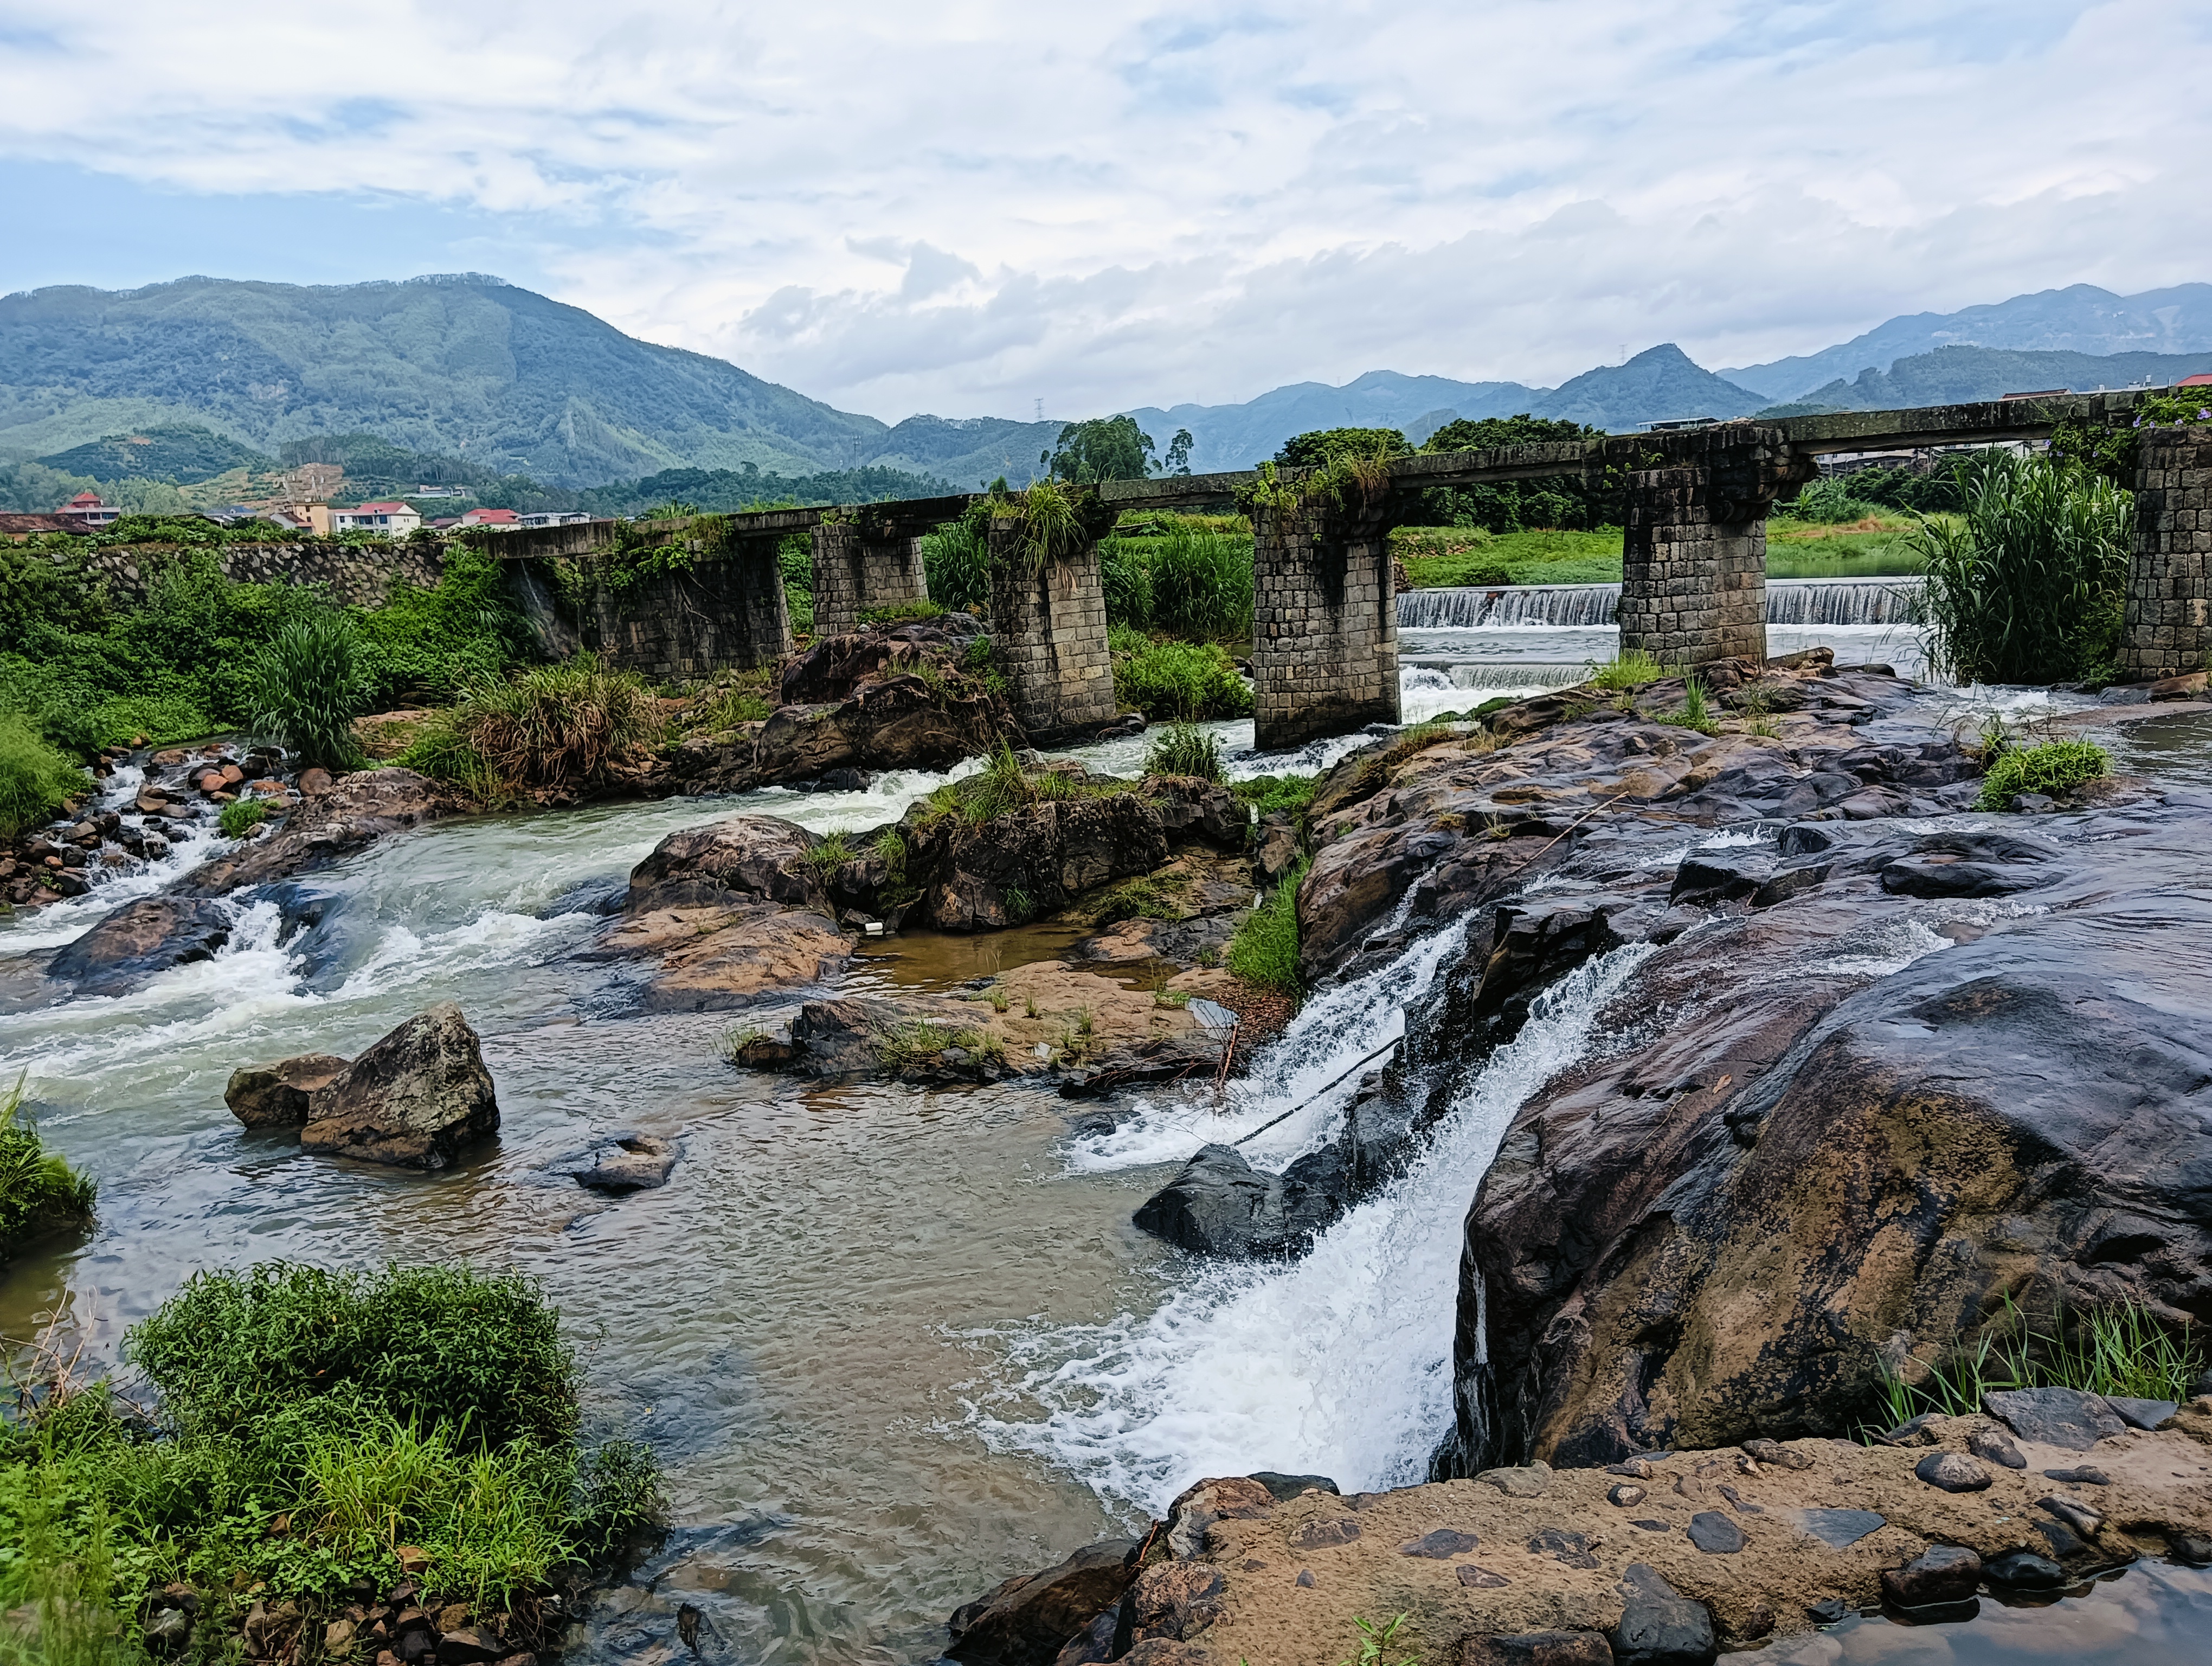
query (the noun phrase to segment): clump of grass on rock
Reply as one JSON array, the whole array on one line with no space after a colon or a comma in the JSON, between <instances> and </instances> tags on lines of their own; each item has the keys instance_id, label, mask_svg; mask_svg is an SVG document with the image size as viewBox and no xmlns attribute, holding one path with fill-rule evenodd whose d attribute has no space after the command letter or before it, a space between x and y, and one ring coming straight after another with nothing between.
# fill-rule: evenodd
<instances>
[{"instance_id":1,"label":"clump of grass on rock","mask_svg":"<svg viewBox=\"0 0 2212 1666\"><path fill-rule=\"evenodd\" d=\"M89 1222L95 1196L94 1183L71 1168L64 1158L46 1148L34 1126L21 1113L21 1079L0 1104L0 1264L15 1246L61 1227Z\"/></svg>"},{"instance_id":2,"label":"clump of grass on rock","mask_svg":"<svg viewBox=\"0 0 2212 1666\"><path fill-rule=\"evenodd\" d=\"M1984 811L2005 811L2017 794L2033 793L2054 797L2109 773L2109 754L2093 742L2075 739L2054 741L2001 751L1987 769L1977 806Z\"/></svg>"},{"instance_id":3,"label":"clump of grass on rock","mask_svg":"<svg viewBox=\"0 0 2212 1666\"><path fill-rule=\"evenodd\" d=\"M663 739L666 726L655 696L636 675L610 668L593 655L582 654L565 663L531 667L504 681L473 684L402 759L407 765L488 798L538 789L574 789L602 785L617 766Z\"/></svg>"},{"instance_id":4,"label":"clump of grass on rock","mask_svg":"<svg viewBox=\"0 0 2212 1666\"><path fill-rule=\"evenodd\" d=\"M340 770L358 768L365 760L353 733L353 721L368 710L376 690L359 635L351 621L340 614L316 611L285 622L253 660L249 677L252 727L258 736L280 742L293 751L303 766Z\"/></svg>"}]
</instances>

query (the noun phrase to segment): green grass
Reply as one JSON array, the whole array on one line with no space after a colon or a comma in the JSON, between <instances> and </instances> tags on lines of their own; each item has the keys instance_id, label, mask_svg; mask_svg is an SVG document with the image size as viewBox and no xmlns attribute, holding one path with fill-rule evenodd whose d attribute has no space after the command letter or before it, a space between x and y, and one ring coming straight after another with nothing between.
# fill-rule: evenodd
<instances>
[{"instance_id":1,"label":"green grass","mask_svg":"<svg viewBox=\"0 0 2212 1666\"><path fill-rule=\"evenodd\" d=\"M2069 1387L2095 1395L2185 1402L2191 1384L2206 1365L2205 1341L2194 1326L2167 1326L2140 1304L2124 1304L2060 1315L2051 1331L2034 1330L2008 1299L2002 1314L1972 1341L1926 1365L1916 1382L1886 1372L1879 1378L1876 1413L1889 1428L1926 1412L1960 1416L1979 1414L1990 1391L2039 1387Z\"/></svg>"},{"instance_id":2,"label":"green grass","mask_svg":"<svg viewBox=\"0 0 2212 1666\"><path fill-rule=\"evenodd\" d=\"M1149 750L1145 765L1147 775L1196 778L1218 783L1225 774L1218 736L1212 732L1188 723L1178 722L1170 726Z\"/></svg>"},{"instance_id":3,"label":"green grass","mask_svg":"<svg viewBox=\"0 0 2212 1666\"><path fill-rule=\"evenodd\" d=\"M1632 690L1664 678L1669 672L1654 656L1644 649L1630 648L1618 652L1613 658L1603 663L1593 665L1588 681L1592 686L1610 690Z\"/></svg>"},{"instance_id":4,"label":"green grass","mask_svg":"<svg viewBox=\"0 0 2212 1666\"><path fill-rule=\"evenodd\" d=\"M21 1115L21 1083L20 1079L0 1106L0 1263L3 1263L17 1245L51 1231L89 1223L96 1197L94 1183L70 1167L63 1157L46 1149L34 1125Z\"/></svg>"},{"instance_id":5,"label":"green grass","mask_svg":"<svg viewBox=\"0 0 2212 1666\"><path fill-rule=\"evenodd\" d=\"M604 782L614 767L663 739L667 727L653 693L633 673L610 669L592 655L580 655L565 663L530 667L507 680L472 685L450 709L439 714L399 761L406 766L462 786L483 799L514 795L532 788L588 787Z\"/></svg>"},{"instance_id":6,"label":"green grass","mask_svg":"<svg viewBox=\"0 0 2212 1666\"><path fill-rule=\"evenodd\" d=\"M1232 790L1240 800L1255 806L1263 816L1275 811L1303 812L1310 805L1320 778L1318 775L1288 774L1282 775L1264 775L1233 783Z\"/></svg>"},{"instance_id":7,"label":"green grass","mask_svg":"<svg viewBox=\"0 0 2212 1666\"><path fill-rule=\"evenodd\" d=\"M1194 641L1244 641L1250 635L1254 591L1253 538L1249 522L1226 517L1152 514L1100 542L1099 553L1109 623L1156 630Z\"/></svg>"},{"instance_id":8,"label":"green grass","mask_svg":"<svg viewBox=\"0 0 2212 1666\"><path fill-rule=\"evenodd\" d=\"M92 784L87 775L42 736L30 720L17 713L0 709L0 843L10 843L22 833L54 818L66 803L88 793Z\"/></svg>"},{"instance_id":9,"label":"green grass","mask_svg":"<svg viewBox=\"0 0 2212 1666\"><path fill-rule=\"evenodd\" d=\"M1619 582L1622 575L1622 534L1617 527L1591 532L1531 531L1482 536L1486 541L1455 545L1443 538L1426 544L1409 544L1402 534L1394 547L1437 550L1437 555L1407 553L1403 557L1410 584L1418 588L1499 583L1534 584ZM1471 529L1424 529L1464 540L1478 535Z\"/></svg>"},{"instance_id":10,"label":"green grass","mask_svg":"<svg viewBox=\"0 0 2212 1666\"><path fill-rule=\"evenodd\" d=\"M223 806L218 819L219 830L223 836L233 840L242 838L252 829L262 824L270 814L268 803L261 798L240 798Z\"/></svg>"},{"instance_id":11,"label":"green grass","mask_svg":"<svg viewBox=\"0 0 2212 1666\"><path fill-rule=\"evenodd\" d=\"M1986 812L2008 809L2012 798L2022 793L2057 796L2088 780L2109 774L2109 755L2094 742L2076 739L2054 741L2001 751L1986 770L1977 807Z\"/></svg>"},{"instance_id":12,"label":"green grass","mask_svg":"<svg viewBox=\"0 0 2212 1666\"><path fill-rule=\"evenodd\" d=\"M541 1290L531 1280L451 1265L351 1274L276 1263L199 1275L125 1337L125 1353L158 1395L149 1423L102 1383L73 1385L54 1356L27 1414L0 1426L0 1541L18 1549L0 1560L0 1605L43 1600L91 1614L133 1612L143 1591L182 1578L203 1594L206 1657L221 1654L212 1638L257 1594L328 1604L362 1584L388 1591L400 1578L399 1545L427 1552L426 1596L499 1607L543 1586L558 1568L597 1559L657 1511L657 1476L649 1454L623 1444L580 1450L577 1363Z\"/></svg>"},{"instance_id":13,"label":"green grass","mask_svg":"<svg viewBox=\"0 0 2212 1666\"><path fill-rule=\"evenodd\" d=\"M824 836L806 855L805 860L824 876L854 860L855 854L846 833L837 832Z\"/></svg>"},{"instance_id":14,"label":"green grass","mask_svg":"<svg viewBox=\"0 0 2212 1666\"><path fill-rule=\"evenodd\" d=\"M1662 723L1685 727L1708 736L1717 733L1717 725L1710 710L1705 686L1699 678L1692 675L1686 678L1684 703L1677 711L1661 715L1657 721Z\"/></svg>"},{"instance_id":15,"label":"green grass","mask_svg":"<svg viewBox=\"0 0 2212 1666\"><path fill-rule=\"evenodd\" d=\"M1189 918L1189 910L1182 903L1183 887L1171 881L1164 881L1151 875L1121 882L1103 893L1084 909L1082 917L1091 925L1102 927L1134 917L1173 921Z\"/></svg>"},{"instance_id":16,"label":"green grass","mask_svg":"<svg viewBox=\"0 0 2212 1666\"><path fill-rule=\"evenodd\" d=\"M1299 963L1299 934L1296 895L1307 865L1302 859L1286 873L1275 891L1241 921L1227 952L1228 968L1243 981L1298 1000L1304 990Z\"/></svg>"},{"instance_id":17,"label":"green grass","mask_svg":"<svg viewBox=\"0 0 2212 1666\"><path fill-rule=\"evenodd\" d=\"M1247 716L1254 710L1253 696L1226 653L1218 644L1152 641L1124 629L1112 634L1112 664L1117 699L1124 708L1142 711L1148 718L1192 721Z\"/></svg>"},{"instance_id":18,"label":"green grass","mask_svg":"<svg viewBox=\"0 0 2212 1666\"><path fill-rule=\"evenodd\" d=\"M249 690L251 725L257 737L284 744L303 766L337 770L358 768L364 759L352 731L353 720L368 709L375 690L356 627L342 615L321 611L285 622L254 660Z\"/></svg>"}]
</instances>

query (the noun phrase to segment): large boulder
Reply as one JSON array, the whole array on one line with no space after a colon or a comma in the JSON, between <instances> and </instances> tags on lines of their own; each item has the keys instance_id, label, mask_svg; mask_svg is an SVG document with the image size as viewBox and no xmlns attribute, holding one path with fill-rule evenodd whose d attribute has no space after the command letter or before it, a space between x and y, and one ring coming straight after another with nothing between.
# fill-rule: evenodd
<instances>
[{"instance_id":1,"label":"large boulder","mask_svg":"<svg viewBox=\"0 0 2212 1666\"><path fill-rule=\"evenodd\" d=\"M1193 1252L1225 1258L1275 1256L1303 1250L1344 1211L1349 1186L1335 1147L1301 1158L1280 1175L1255 1170L1233 1146L1211 1144L1202 1148L1170 1183L1138 1209L1132 1219L1139 1228Z\"/></svg>"},{"instance_id":2,"label":"large boulder","mask_svg":"<svg viewBox=\"0 0 2212 1666\"><path fill-rule=\"evenodd\" d=\"M311 1097L309 1119L301 1132L302 1148L395 1165L434 1170L448 1167L468 1145L495 1132L500 1121L492 1079L483 1063L478 1037L456 1005L447 1002L434 1006L387 1034Z\"/></svg>"},{"instance_id":3,"label":"large boulder","mask_svg":"<svg viewBox=\"0 0 2212 1666\"><path fill-rule=\"evenodd\" d=\"M633 870L623 911L635 917L653 911L766 903L826 912L832 908L821 872L810 858L822 840L796 824L768 815L742 814L669 835Z\"/></svg>"},{"instance_id":4,"label":"large boulder","mask_svg":"<svg viewBox=\"0 0 2212 1666\"><path fill-rule=\"evenodd\" d=\"M813 780L833 771L945 768L964 758L987 754L1004 741L1022 745L1024 734L1006 699L977 679L947 669L924 678L908 668L908 646L869 637L858 661L838 662L829 654L799 675L783 704L766 720L729 733L694 737L679 747L670 769L687 793L741 791L778 781ZM881 660L877 669L848 689L843 672Z\"/></svg>"},{"instance_id":5,"label":"large boulder","mask_svg":"<svg viewBox=\"0 0 2212 1666\"><path fill-rule=\"evenodd\" d=\"M116 996L133 991L159 972L210 958L229 940L233 925L229 911L216 902L187 897L166 896L144 898L125 905L57 952L46 969L50 976L72 983L79 995Z\"/></svg>"},{"instance_id":6,"label":"large boulder","mask_svg":"<svg viewBox=\"0 0 2212 1666\"><path fill-rule=\"evenodd\" d=\"M2063 862L2039 849L1925 852L2039 877L2033 909L1897 893L1888 864L1841 863L1823 885L1672 943L1645 962L1601 1028L1643 1020L1633 1037L1530 1096L1513 1117L1467 1218L1456 1389L1461 1420L1448 1471L1540 1455L1555 1462L1606 1462L1653 1447L1844 1431L1884 1372L1917 1374L2018 1303L2045 1322L2051 1309L2137 1303L2172 1322L2212 1320L2212 905L2199 877L2212 862L2212 802L2179 795L2164 808L2038 824L2067 835Z\"/></svg>"},{"instance_id":7,"label":"large boulder","mask_svg":"<svg viewBox=\"0 0 2212 1666\"><path fill-rule=\"evenodd\" d=\"M922 889L918 922L951 931L995 929L1060 910L1086 891L1152 872L1168 860L1169 842L1159 812L1135 791L1108 794L1045 800L1025 805L978 825L957 814L933 814L921 806L910 812L902 827L909 845L907 873L931 876Z\"/></svg>"},{"instance_id":8,"label":"large boulder","mask_svg":"<svg viewBox=\"0 0 2212 1666\"><path fill-rule=\"evenodd\" d=\"M247 1128L299 1128L309 1120L312 1094L329 1083L347 1068L349 1061L337 1055L315 1054L292 1057L268 1066L243 1067L233 1073L225 1091L226 1103L234 1116Z\"/></svg>"}]
</instances>

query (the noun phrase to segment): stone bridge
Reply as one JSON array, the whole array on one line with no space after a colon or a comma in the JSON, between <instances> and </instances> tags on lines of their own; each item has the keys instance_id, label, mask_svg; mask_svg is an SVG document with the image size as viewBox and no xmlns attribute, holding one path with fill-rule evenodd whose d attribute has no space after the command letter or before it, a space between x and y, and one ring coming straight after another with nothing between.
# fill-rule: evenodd
<instances>
[{"instance_id":1,"label":"stone bridge","mask_svg":"<svg viewBox=\"0 0 2212 1666\"><path fill-rule=\"evenodd\" d=\"M2129 427L2140 393L2120 392L1722 423L1692 429L1397 459L1352 503L1297 504L1297 471L1283 472L1277 506L1254 508L1257 745L1272 750L1399 717L1395 596L1387 534L1414 512L1423 489L1619 471L1627 494L1620 644L1684 666L1765 651L1765 516L1814 479L1822 454L2047 438L2061 423ZM777 563L782 540L801 532L811 537L817 630L852 629L862 613L927 599L918 538L979 500L957 497L712 518L713 548L676 522L645 531L690 544L694 564L617 591L599 587L585 609L568 608L577 640L661 681L771 663L792 645ZM1005 557L1018 540L1018 499L994 526L991 629L1018 712L1041 741L1081 736L1114 715L1096 537L1123 510L1224 508L1249 496L1260 477L1246 472L1108 483L1091 490L1086 536L1043 565L1014 573ZM2142 433L2122 661L2124 676L2144 681L2205 668L2212 629L2212 429L2166 428ZM561 558L605 559L631 531L611 521L501 535L495 548L525 564L535 594Z\"/></svg>"}]
</instances>

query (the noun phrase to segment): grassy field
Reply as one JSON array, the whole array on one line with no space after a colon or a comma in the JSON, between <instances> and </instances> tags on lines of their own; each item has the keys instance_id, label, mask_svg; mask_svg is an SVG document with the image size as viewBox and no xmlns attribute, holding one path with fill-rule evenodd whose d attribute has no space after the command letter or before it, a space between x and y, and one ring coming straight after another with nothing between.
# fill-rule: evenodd
<instances>
[{"instance_id":1,"label":"grassy field","mask_svg":"<svg viewBox=\"0 0 2212 1666\"><path fill-rule=\"evenodd\" d=\"M1622 535L1617 528L1590 532L1530 531L1493 536L1475 528L1402 528L1392 533L1392 544L1414 587L1617 582L1622 576ZM1870 517L1843 526L1771 520L1768 529L1768 574L1771 578L1855 579L1918 573L1922 563L1902 547L1903 522Z\"/></svg>"}]
</instances>

